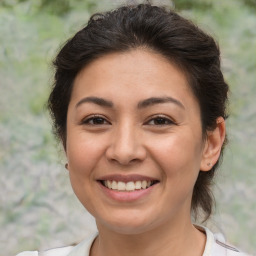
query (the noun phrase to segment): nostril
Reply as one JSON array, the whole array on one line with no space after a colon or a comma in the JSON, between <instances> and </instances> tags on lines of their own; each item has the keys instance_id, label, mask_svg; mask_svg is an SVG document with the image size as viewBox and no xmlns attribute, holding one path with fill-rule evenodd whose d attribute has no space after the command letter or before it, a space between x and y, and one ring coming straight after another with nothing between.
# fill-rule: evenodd
<instances>
[{"instance_id":1,"label":"nostril","mask_svg":"<svg viewBox=\"0 0 256 256\"><path fill-rule=\"evenodd\" d=\"M110 161L117 164L124 165L124 166L126 165L130 165L138 163L142 160L138 159L123 159L117 158L113 158L111 159L110 160Z\"/></svg>"},{"instance_id":2,"label":"nostril","mask_svg":"<svg viewBox=\"0 0 256 256\"><path fill-rule=\"evenodd\" d=\"M142 161L146 158L146 150L141 146L137 145L136 147L122 146L118 147L113 145L109 148L108 148L106 152L106 156L108 160L114 163L118 163L122 165L128 165L141 162Z\"/></svg>"}]
</instances>

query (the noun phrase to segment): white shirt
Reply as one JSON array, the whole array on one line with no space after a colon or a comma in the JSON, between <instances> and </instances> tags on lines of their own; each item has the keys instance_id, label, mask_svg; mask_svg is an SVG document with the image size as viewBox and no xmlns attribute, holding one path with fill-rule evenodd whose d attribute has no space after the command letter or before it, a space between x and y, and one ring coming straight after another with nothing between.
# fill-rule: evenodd
<instances>
[{"instance_id":1,"label":"white shirt","mask_svg":"<svg viewBox=\"0 0 256 256\"><path fill-rule=\"evenodd\" d=\"M201 256L250 256L243 253L238 250L237 249L226 244L224 238L221 234L213 234L208 228L202 227L196 227L205 232L206 236L206 243L203 255ZM28 252L28 251L20 253L15 256L89 256L91 246L98 234L94 234L93 236L88 239L84 240L76 246L71 246L53 249L42 252L32 251Z\"/></svg>"}]
</instances>

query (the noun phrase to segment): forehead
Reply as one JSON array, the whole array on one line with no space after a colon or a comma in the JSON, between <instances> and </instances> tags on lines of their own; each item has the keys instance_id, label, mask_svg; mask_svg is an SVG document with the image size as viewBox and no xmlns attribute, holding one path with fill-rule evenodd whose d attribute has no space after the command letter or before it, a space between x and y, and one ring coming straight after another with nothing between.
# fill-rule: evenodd
<instances>
[{"instance_id":1,"label":"forehead","mask_svg":"<svg viewBox=\"0 0 256 256\"><path fill-rule=\"evenodd\" d=\"M190 98L196 101L194 97L184 73L162 55L148 50L137 49L121 53L112 53L99 58L95 60L81 70L75 79L74 84L71 101L75 99L76 100L84 96L92 96L109 97L115 100L119 98L123 100L132 96L132 99L142 100L140 98L148 98L154 96L166 96L175 97L181 100L186 101Z\"/></svg>"}]
</instances>

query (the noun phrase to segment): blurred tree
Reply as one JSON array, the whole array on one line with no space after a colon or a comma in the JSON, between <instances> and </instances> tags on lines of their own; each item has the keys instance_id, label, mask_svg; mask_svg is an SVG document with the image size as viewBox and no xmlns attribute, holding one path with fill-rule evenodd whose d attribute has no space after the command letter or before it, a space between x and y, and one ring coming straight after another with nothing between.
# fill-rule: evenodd
<instances>
[{"instance_id":1,"label":"blurred tree","mask_svg":"<svg viewBox=\"0 0 256 256\"><path fill-rule=\"evenodd\" d=\"M19 4L26 4L31 7L30 10L38 11L46 13L55 15L60 16L64 15L71 11L79 9L84 9L90 12L90 13L95 11L96 7L99 5L100 1L98 0L0 0L0 7L11 8L11 9L18 5Z\"/></svg>"},{"instance_id":2,"label":"blurred tree","mask_svg":"<svg viewBox=\"0 0 256 256\"><path fill-rule=\"evenodd\" d=\"M243 1L245 4L246 5L250 7L255 9L256 11L256 0L243 0Z\"/></svg>"},{"instance_id":3,"label":"blurred tree","mask_svg":"<svg viewBox=\"0 0 256 256\"><path fill-rule=\"evenodd\" d=\"M211 0L173 0L172 2L174 3L175 7L175 9L179 10L190 9L194 9L192 8L203 10L211 8L213 4Z\"/></svg>"},{"instance_id":4,"label":"blurred tree","mask_svg":"<svg viewBox=\"0 0 256 256\"><path fill-rule=\"evenodd\" d=\"M61 15L65 14L70 11L70 1L68 0L41 0L41 3L40 8L49 13L55 14L57 15Z\"/></svg>"}]
</instances>

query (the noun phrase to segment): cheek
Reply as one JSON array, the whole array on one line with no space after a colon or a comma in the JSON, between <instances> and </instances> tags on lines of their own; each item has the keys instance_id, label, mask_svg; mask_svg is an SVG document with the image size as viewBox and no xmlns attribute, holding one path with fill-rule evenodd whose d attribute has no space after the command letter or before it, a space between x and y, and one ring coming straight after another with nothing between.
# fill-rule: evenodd
<instances>
[{"instance_id":1,"label":"cheek","mask_svg":"<svg viewBox=\"0 0 256 256\"><path fill-rule=\"evenodd\" d=\"M96 140L88 136L86 136L81 133L77 132L69 135L67 139L67 156L71 174L81 176L88 175L92 175L92 171L96 166L100 159L104 151L103 144Z\"/></svg>"},{"instance_id":2,"label":"cheek","mask_svg":"<svg viewBox=\"0 0 256 256\"><path fill-rule=\"evenodd\" d=\"M194 138L193 134L187 132L183 134L174 134L160 140L156 141L151 141L151 150L152 154L157 162L160 166L165 176L180 176L180 179L184 179L188 176L194 176L198 174L200 166L201 158L201 144Z\"/></svg>"},{"instance_id":3,"label":"cheek","mask_svg":"<svg viewBox=\"0 0 256 256\"><path fill-rule=\"evenodd\" d=\"M92 213L94 212L94 204L91 199L94 194L93 190L95 185L95 171L102 155L103 150L102 148L102 144L98 143L97 140L91 138L85 135L80 132L74 133L68 133L67 144L67 155L69 166L69 175L72 188L77 197L87 210Z\"/></svg>"}]
</instances>

